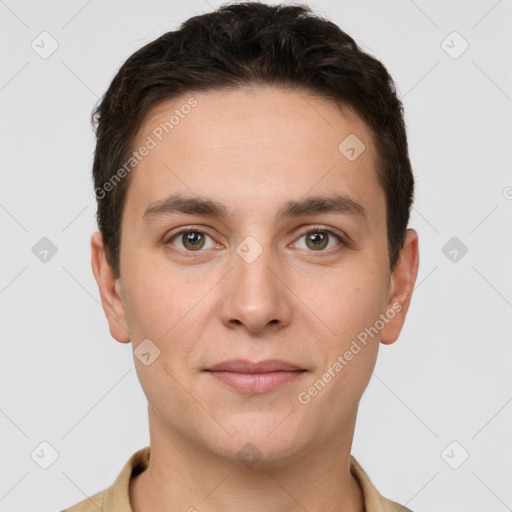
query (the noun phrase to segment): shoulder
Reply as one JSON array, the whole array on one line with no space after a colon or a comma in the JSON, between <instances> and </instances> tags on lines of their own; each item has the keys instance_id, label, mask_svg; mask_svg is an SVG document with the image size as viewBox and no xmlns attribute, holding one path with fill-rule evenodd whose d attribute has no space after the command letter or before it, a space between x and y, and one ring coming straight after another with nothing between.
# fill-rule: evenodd
<instances>
[{"instance_id":1,"label":"shoulder","mask_svg":"<svg viewBox=\"0 0 512 512\"><path fill-rule=\"evenodd\" d=\"M129 458L115 480L110 486L91 496L60 512L110 512L117 510L127 512L131 512L129 496L130 479L145 470L149 463L150 447L148 446L138 450L133 454Z\"/></svg>"},{"instance_id":2,"label":"shoulder","mask_svg":"<svg viewBox=\"0 0 512 512\"><path fill-rule=\"evenodd\" d=\"M380 493L374 485L366 472L355 458L351 454L350 459L350 470L351 472L358 482L362 490L364 497L366 512L413 512L408 508L398 503L387 498Z\"/></svg>"},{"instance_id":3,"label":"shoulder","mask_svg":"<svg viewBox=\"0 0 512 512\"><path fill-rule=\"evenodd\" d=\"M384 498L384 499L387 503L389 512L413 512L412 510L406 507L388 499Z\"/></svg>"},{"instance_id":4,"label":"shoulder","mask_svg":"<svg viewBox=\"0 0 512 512\"><path fill-rule=\"evenodd\" d=\"M103 490L79 502L72 506L61 511L62 512L96 512L104 510L104 498L105 490Z\"/></svg>"}]
</instances>

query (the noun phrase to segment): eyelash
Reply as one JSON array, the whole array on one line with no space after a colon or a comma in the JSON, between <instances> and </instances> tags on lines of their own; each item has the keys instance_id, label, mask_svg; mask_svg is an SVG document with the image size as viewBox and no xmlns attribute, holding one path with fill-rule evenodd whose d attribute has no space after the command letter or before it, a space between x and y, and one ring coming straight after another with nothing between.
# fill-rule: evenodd
<instances>
[{"instance_id":1,"label":"eyelash","mask_svg":"<svg viewBox=\"0 0 512 512\"><path fill-rule=\"evenodd\" d=\"M336 252L349 245L348 241L338 233L329 228L321 226L312 226L312 227L300 234L296 240L297 240L308 234L321 232L322 233L327 233L331 238L331 236L337 239L339 243L337 247L325 250L320 250L316 251L312 250L306 251L313 253L317 252L320 253L326 253L330 254ZM175 233L166 240L165 245L173 244L171 242L184 233L190 233L190 232L203 234L209 237L213 240L213 238L205 232L200 229L193 226L190 226ZM196 252L197 253L205 252L202 249L195 251L186 250L175 248L179 252L187 254L187 256L194 257Z\"/></svg>"}]
</instances>

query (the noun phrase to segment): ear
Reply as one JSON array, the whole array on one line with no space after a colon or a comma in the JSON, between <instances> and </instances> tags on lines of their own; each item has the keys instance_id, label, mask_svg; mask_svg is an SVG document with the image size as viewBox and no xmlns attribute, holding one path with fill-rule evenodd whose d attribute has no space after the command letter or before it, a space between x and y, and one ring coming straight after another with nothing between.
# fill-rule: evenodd
<instances>
[{"instance_id":1,"label":"ear","mask_svg":"<svg viewBox=\"0 0 512 512\"><path fill-rule=\"evenodd\" d=\"M417 276L419 264L419 259L418 236L416 231L412 229L407 229L403 248L402 248L399 259L391 277L389 298L386 311L388 320L381 332L381 342L384 344L392 344L397 340L403 326L410 303ZM391 315L393 311L394 316Z\"/></svg>"},{"instance_id":2,"label":"ear","mask_svg":"<svg viewBox=\"0 0 512 512\"><path fill-rule=\"evenodd\" d=\"M91 263L93 272L99 289L102 305L108 321L110 333L113 338L122 343L126 343L130 341L130 335L127 326L124 307L121 299L120 288L121 287L120 278L116 278L114 273L107 259L102 236L101 231L96 231L91 238Z\"/></svg>"}]
</instances>

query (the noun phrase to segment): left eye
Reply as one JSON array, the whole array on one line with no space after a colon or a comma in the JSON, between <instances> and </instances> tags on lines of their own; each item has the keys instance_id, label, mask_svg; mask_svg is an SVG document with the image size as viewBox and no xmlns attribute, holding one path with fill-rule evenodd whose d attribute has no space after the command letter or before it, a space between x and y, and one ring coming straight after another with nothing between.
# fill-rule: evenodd
<instances>
[{"instance_id":1,"label":"left eye","mask_svg":"<svg viewBox=\"0 0 512 512\"><path fill-rule=\"evenodd\" d=\"M327 248L333 248L328 246L332 239L333 238L337 239L338 243L342 243L343 241L339 235L330 230L326 229L314 229L316 230L311 230L304 234L299 237L299 240L305 237L305 241L306 249L311 249L314 251L322 251ZM296 242L294 245L298 245ZM338 244L334 244L335 247Z\"/></svg>"}]
</instances>

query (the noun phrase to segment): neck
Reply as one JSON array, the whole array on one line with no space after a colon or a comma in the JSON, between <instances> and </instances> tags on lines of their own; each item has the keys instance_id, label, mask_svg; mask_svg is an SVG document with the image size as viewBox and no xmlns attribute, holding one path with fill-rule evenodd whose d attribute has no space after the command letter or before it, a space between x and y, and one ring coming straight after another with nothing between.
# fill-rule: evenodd
<instances>
[{"instance_id":1,"label":"neck","mask_svg":"<svg viewBox=\"0 0 512 512\"><path fill-rule=\"evenodd\" d=\"M175 431L171 432L163 429L156 414L149 408L151 449L150 460L147 469L130 481L130 501L133 512L147 512L151 510L180 510L190 512L233 512L242 509L247 512L295 512L307 510L320 510L324 512L365 512L363 492L350 470L350 451L355 424L355 416L340 439L332 439L287 461L260 461L252 466L220 456L192 443Z\"/></svg>"}]
</instances>

